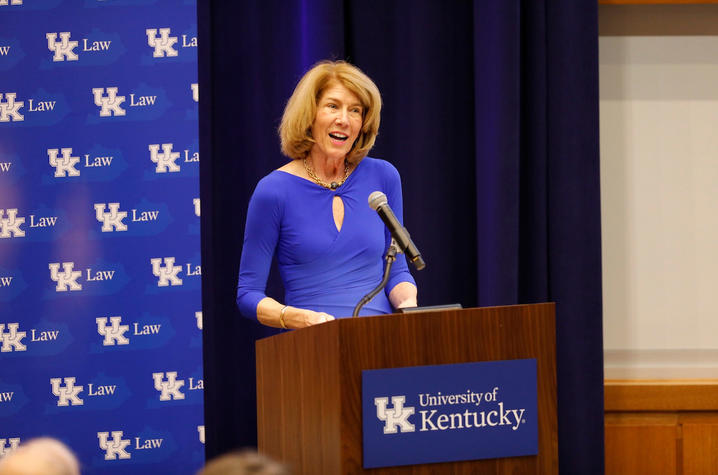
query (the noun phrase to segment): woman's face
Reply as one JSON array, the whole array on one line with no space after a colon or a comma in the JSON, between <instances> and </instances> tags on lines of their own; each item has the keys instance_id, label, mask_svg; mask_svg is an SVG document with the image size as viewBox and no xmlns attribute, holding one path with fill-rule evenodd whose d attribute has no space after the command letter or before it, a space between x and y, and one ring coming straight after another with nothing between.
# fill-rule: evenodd
<instances>
[{"instance_id":1,"label":"woman's face","mask_svg":"<svg viewBox=\"0 0 718 475\"><path fill-rule=\"evenodd\" d=\"M318 102L316 115L312 127L312 135L315 141L311 151L312 156L320 158L317 154L329 159L343 159L350 151L361 129L363 121L363 108L357 96L339 83L330 83L323 93Z\"/></svg>"}]
</instances>

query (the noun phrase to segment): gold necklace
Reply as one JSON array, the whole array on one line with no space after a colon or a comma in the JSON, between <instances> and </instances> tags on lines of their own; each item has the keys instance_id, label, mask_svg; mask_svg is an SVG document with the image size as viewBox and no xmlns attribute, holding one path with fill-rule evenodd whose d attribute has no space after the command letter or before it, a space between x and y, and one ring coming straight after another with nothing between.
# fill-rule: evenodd
<instances>
[{"instance_id":1,"label":"gold necklace","mask_svg":"<svg viewBox=\"0 0 718 475\"><path fill-rule=\"evenodd\" d=\"M343 179L339 182L333 181L331 183L327 183L323 181L316 175L311 167L307 162L306 156L303 160L304 167L309 177L321 186L331 190L335 190L345 182L348 177L349 173L349 164L347 160L344 161L345 166Z\"/></svg>"}]
</instances>

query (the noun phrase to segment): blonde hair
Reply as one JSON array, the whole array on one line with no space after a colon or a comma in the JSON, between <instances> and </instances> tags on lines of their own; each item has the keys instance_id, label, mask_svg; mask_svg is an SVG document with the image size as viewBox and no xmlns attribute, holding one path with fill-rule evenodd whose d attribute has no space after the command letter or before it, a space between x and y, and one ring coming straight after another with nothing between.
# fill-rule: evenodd
<instances>
[{"instance_id":1,"label":"blonde hair","mask_svg":"<svg viewBox=\"0 0 718 475\"><path fill-rule=\"evenodd\" d=\"M241 451L226 453L210 461L196 475L290 475L289 470L283 465L270 458L260 454L250 449L246 449Z\"/></svg>"},{"instance_id":2,"label":"blonde hair","mask_svg":"<svg viewBox=\"0 0 718 475\"><path fill-rule=\"evenodd\" d=\"M347 157L350 162L355 162L366 156L374 144L379 129L381 108L381 96L375 83L357 67L344 61L322 61L313 66L300 80L286 105L279 129L282 153L293 159L301 159L306 157L316 142L312 136L311 128L316 116L318 102L325 90L334 83L339 83L357 96L362 106L363 121L361 130Z\"/></svg>"},{"instance_id":3,"label":"blonde hair","mask_svg":"<svg viewBox=\"0 0 718 475\"><path fill-rule=\"evenodd\" d=\"M30 440L23 444L0 460L0 474L5 475L80 475L79 463L75 455L67 446L57 439L43 437Z\"/></svg>"}]
</instances>

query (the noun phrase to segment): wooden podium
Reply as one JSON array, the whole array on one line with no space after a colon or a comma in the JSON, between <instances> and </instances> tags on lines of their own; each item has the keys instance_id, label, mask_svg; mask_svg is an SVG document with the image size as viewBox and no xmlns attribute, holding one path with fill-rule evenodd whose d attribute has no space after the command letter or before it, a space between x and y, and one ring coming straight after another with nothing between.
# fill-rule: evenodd
<instances>
[{"instance_id":1,"label":"wooden podium","mask_svg":"<svg viewBox=\"0 0 718 475\"><path fill-rule=\"evenodd\" d=\"M542 304L448 310L431 312L342 319L296 331L286 332L256 342L258 426L258 448L260 452L287 463L295 474L350 474L367 472L385 474L473 474L480 473L503 474L558 474L558 450L555 359L555 304ZM362 466L362 439L361 370L372 369L518 359L535 358L537 362L538 426L539 455L395 467L364 470Z\"/></svg>"}]
</instances>

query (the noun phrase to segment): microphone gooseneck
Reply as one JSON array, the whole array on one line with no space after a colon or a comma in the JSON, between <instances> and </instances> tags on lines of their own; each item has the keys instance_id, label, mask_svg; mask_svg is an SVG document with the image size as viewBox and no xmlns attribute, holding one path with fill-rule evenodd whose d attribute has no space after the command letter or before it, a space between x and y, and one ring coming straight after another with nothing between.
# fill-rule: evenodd
<instances>
[{"instance_id":1,"label":"microphone gooseneck","mask_svg":"<svg viewBox=\"0 0 718 475\"><path fill-rule=\"evenodd\" d=\"M382 280L375 288L363 297L360 300L355 307L353 312L352 317L357 317L362 307L367 303L373 299L375 295L379 293L386 285L390 277L390 271L395 260L398 249L396 243L392 238L392 242L388 249L385 257L386 263Z\"/></svg>"}]
</instances>

